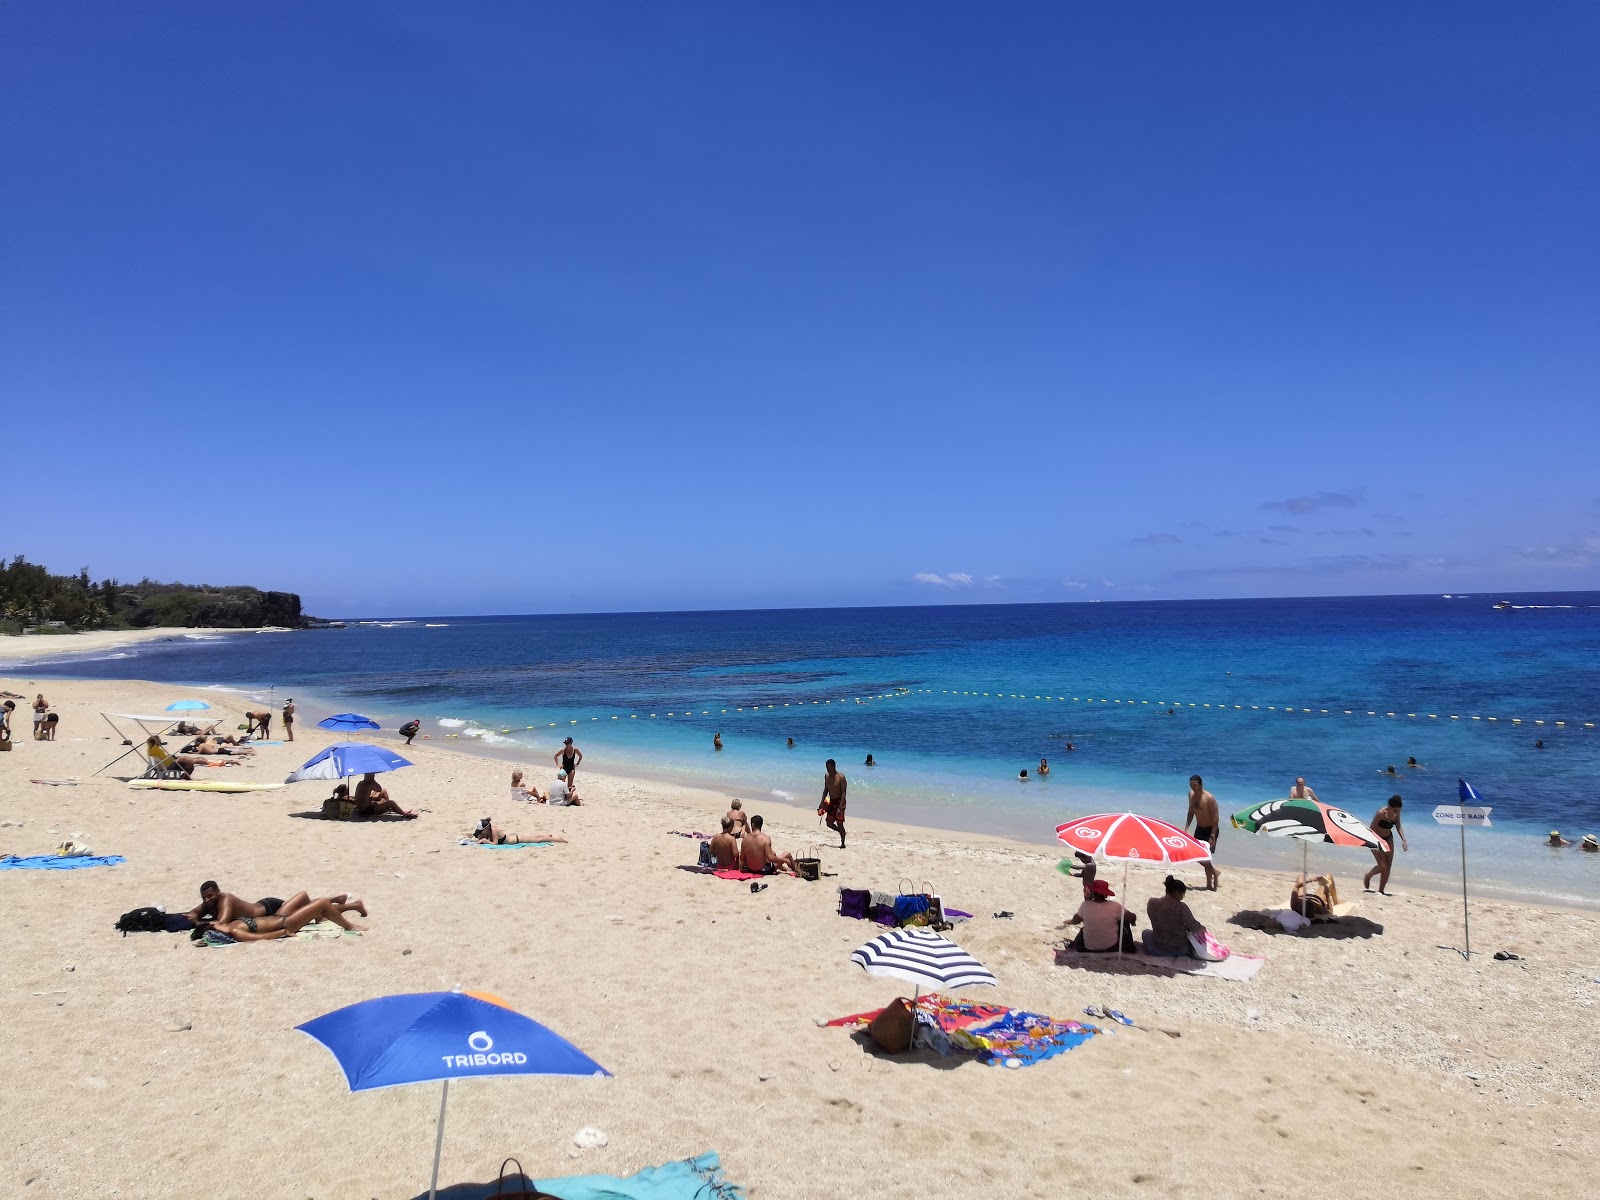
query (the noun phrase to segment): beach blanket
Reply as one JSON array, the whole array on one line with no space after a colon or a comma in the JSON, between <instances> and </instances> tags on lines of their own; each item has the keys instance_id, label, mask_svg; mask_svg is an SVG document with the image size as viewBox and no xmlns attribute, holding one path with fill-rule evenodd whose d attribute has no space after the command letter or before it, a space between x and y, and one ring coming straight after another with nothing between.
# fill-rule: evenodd
<instances>
[{"instance_id":1,"label":"beach blanket","mask_svg":"<svg viewBox=\"0 0 1600 1200\"><path fill-rule=\"evenodd\" d=\"M697 1157L646 1169L625 1178L600 1174L531 1180L521 1175L506 1174L503 1186L533 1187L566 1200L747 1200L747 1192L726 1178L716 1152L708 1152ZM492 1200L501 1185L495 1181L483 1183L460 1183L438 1190L438 1200ZM416 1200L424 1200L429 1194L425 1189Z\"/></svg>"},{"instance_id":2,"label":"beach blanket","mask_svg":"<svg viewBox=\"0 0 1600 1200\"><path fill-rule=\"evenodd\" d=\"M709 841L711 835L706 834L696 831L692 832L688 832L673 830L668 833L672 835L704 841Z\"/></svg>"},{"instance_id":3,"label":"beach blanket","mask_svg":"<svg viewBox=\"0 0 1600 1200\"><path fill-rule=\"evenodd\" d=\"M474 845L491 849L506 850L552 846L554 843L545 841L506 843L495 843L481 842L476 839L467 838L459 840L458 845Z\"/></svg>"},{"instance_id":4,"label":"beach blanket","mask_svg":"<svg viewBox=\"0 0 1600 1200\"><path fill-rule=\"evenodd\" d=\"M338 939L342 937L360 937L363 930L345 930L329 921L314 921L301 928L298 934L287 940L293 940L304 937L334 939Z\"/></svg>"},{"instance_id":5,"label":"beach blanket","mask_svg":"<svg viewBox=\"0 0 1600 1200\"><path fill-rule=\"evenodd\" d=\"M1062 1021L1045 1015L998 1006L984 1005L931 993L918 999L918 1020L927 1019L946 1036L946 1044L932 1043L939 1053L969 1053L985 1064L1017 1068L1041 1062L1075 1048L1100 1032L1097 1027L1070 1020ZM835 1027L869 1025L882 1009L831 1020L822 1024Z\"/></svg>"},{"instance_id":6,"label":"beach blanket","mask_svg":"<svg viewBox=\"0 0 1600 1200\"><path fill-rule=\"evenodd\" d=\"M77 780L34 779L30 779L30 783L47 786L78 786Z\"/></svg>"},{"instance_id":7,"label":"beach blanket","mask_svg":"<svg viewBox=\"0 0 1600 1200\"><path fill-rule=\"evenodd\" d=\"M117 865L126 862L125 857L118 855L97 856L89 855L40 855L20 857L14 855L0 856L0 870L23 869L64 870Z\"/></svg>"},{"instance_id":8,"label":"beach blanket","mask_svg":"<svg viewBox=\"0 0 1600 1200\"><path fill-rule=\"evenodd\" d=\"M990 1021L1011 1011L1005 1007L979 1004L935 993L928 993L918 997L918 1010L931 1018L947 1034L974 1024ZM876 1009L871 1011L833 1019L823 1023L824 1027L866 1026L884 1010Z\"/></svg>"},{"instance_id":9,"label":"beach blanket","mask_svg":"<svg viewBox=\"0 0 1600 1200\"><path fill-rule=\"evenodd\" d=\"M566 1200L745 1200L747 1193L727 1179L721 1168L719 1157L714 1151L695 1158L648 1168L626 1178L599 1174L535 1180L538 1190L549 1192Z\"/></svg>"},{"instance_id":10,"label":"beach blanket","mask_svg":"<svg viewBox=\"0 0 1600 1200\"><path fill-rule=\"evenodd\" d=\"M1099 1028L1074 1021L1060 1021L1044 1015L1020 1010L1011 1010L996 1020L951 1034L953 1046L974 1050L983 1063L1011 1068L1030 1066L1074 1049L1100 1032Z\"/></svg>"},{"instance_id":11,"label":"beach blanket","mask_svg":"<svg viewBox=\"0 0 1600 1200\"><path fill-rule=\"evenodd\" d=\"M1222 962L1209 962L1189 957L1169 958L1144 954L1124 954L1119 956L1113 952L1080 952L1067 948L1057 949L1056 960L1058 965L1123 974L1188 975L1241 982L1249 981L1259 974L1265 963L1265 957L1233 953Z\"/></svg>"}]
</instances>

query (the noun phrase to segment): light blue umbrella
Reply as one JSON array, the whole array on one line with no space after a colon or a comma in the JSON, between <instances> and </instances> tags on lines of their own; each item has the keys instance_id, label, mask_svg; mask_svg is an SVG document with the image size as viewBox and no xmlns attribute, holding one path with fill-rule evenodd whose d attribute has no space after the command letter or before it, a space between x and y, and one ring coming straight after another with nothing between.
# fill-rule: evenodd
<instances>
[{"instance_id":1,"label":"light blue umbrella","mask_svg":"<svg viewBox=\"0 0 1600 1200\"><path fill-rule=\"evenodd\" d=\"M328 1049L342 1068L351 1091L368 1090L421 1082L443 1081L430 1196L436 1193L449 1084L452 1079L510 1075L609 1076L609 1072L572 1044L539 1023L512 1010L505 1001L491 994L454 991L395 995L353 1004L296 1026Z\"/></svg>"},{"instance_id":2,"label":"light blue umbrella","mask_svg":"<svg viewBox=\"0 0 1600 1200\"><path fill-rule=\"evenodd\" d=\"M346 713L330 716L318 722L318 727L333 731L351 731L365 729L377 730L381 728L379 723L363 715L352 713Z\"/></svg>"},{"instance_id":3,"label":"light blue umbrella","mask_svg":"<svg viewBox=\"0 0 1600 1200\"><path fill-rule=\"evenodd\" d=\"M210 710L212 706L208 703L201 700L191 699L185 699L166 706L165 712L193 712Z\"/></svg>"},{"instance_id":4,"label":"light blue umbrella","mask_svg":"<svg viewBox=\"0 0 1600 1200\"><path fill-rule=\"evenodd\" d=\"M333 743L289 775L285 782L292 783L309 780L335 780L366 773L383 773L414 765L403 757L383 747L361 742Z\"/></svg>"}]
</instances>

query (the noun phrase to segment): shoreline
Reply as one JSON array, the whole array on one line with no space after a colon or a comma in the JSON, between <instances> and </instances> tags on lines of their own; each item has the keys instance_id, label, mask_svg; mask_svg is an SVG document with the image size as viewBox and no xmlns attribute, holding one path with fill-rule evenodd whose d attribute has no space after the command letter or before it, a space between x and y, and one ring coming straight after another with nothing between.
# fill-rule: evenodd
<instances>
[{"instance_id":1,"label":"shoreline","mask_svg":"<svg viewBox=\"0 0 1600 1200\"><path fill-rule=\"evenodd\" d=\"M77 656L162 640L197 639L204 640L212 636L261 632L253 628L228 629L173 627L159 627L139 630L99 630L61 634L25 634L0 636L0 668L9 668L18 662L36 657Z\"/></svg>"}]
</instances>

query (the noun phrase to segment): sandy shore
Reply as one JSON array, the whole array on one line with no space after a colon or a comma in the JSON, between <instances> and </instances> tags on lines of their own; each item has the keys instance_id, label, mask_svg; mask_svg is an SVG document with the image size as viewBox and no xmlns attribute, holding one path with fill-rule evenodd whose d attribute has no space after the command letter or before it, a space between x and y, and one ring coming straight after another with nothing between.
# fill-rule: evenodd
<instances>
[{"instance_id":1,"label":"sandy shore","mask_svg":"<svg viewBox=\"0 0 1600 1200\"><path fill-rule=\"evenodd\" d=\"M442 1181L490 1178L507 1153L536 1173L618 1172L715 1148L753 1198L1181 1196L1586 1196L1598 1146L1591 1106L1600 1091L1600 917L1499 902L1473 908L1474 960L1438 947L1460 944L1459 904L1430 895L1363 896L1360 914L1382 931L1352 939L1274 937L1229 923L1240 910L1282 905L1284 877L1231 870L1218 894L1190 893L1196 914L1238 951L1268 957L1253 982L1117 976L1055 965L1054 947L1079 891L1038 847L852 819L850 850L824 850L821 883L779 879L765 892L681 871L697 844L669 831L714 828L727 796L585 772L583 809L511 805L505 763L419 742L390 789L422 818L399 824L344 824L297 818L327 794L314 785L243 796L139 792L95 771L119 750L98 712L157 710L176 695L170 686L54 680L44 687L63 719L56 743L22 741L0 759L0 852L38 854L75 835L127 864L75 873L0 872L0 948L12 1065L0 1086L0 1180L15 1195L410 1197L425 1189L439 1095L432 1085L350 1095L332 1058L292 1026L346 1003L396 992L465 986L494 992L577 1043L616 1074L613 1080L496 1079L453 1087ZM895 889L899 879L931 880L949 904L976 914L950 935L994 970L1001 984L974 997L1070 1018L1099 1003L1184 1036L1121 1030L1019 1072L921 1055L885 1060L815 1020L878 1006L903 989L864 975L846 957L877 929L837 917L836 885ZM368 933L197 950L182 936L116 934L116 915L142 904L187 908L207 876L246 896L351 891L371 906ZM250 765L208 773L276 781L330 739L304 710L297 744L264 747ZM455 843L483 815L522 833L556 831L572 841L546 849L497 853ZM780 850L817 840L809 812L766 809ZM571 1135L590 1124L608 1133L609 1146L577 1155ZM1136 872L1129 893L1140 912L1160 873ZM1355 890L1366 860L1353 857L1343 879ZM0 688L30 695L39 688L11 677ZM1522 961L1491 959L1512 946Z\"/></svg>"},{"instance_id":2,"label":"sandy shore","mask_svg":"<svg viewBox=\"0 0 1600 1200\"><path fill-rule=\"evenodd\" d=\"M193 630L163 627L137 630L101 630L67 634L0 636L0 662L38 659L66 654L94 653L141 643L183 637L187 634L230 633L256 632L250 629L213 630L207 629Z\"/></svg>"}]
</instances>

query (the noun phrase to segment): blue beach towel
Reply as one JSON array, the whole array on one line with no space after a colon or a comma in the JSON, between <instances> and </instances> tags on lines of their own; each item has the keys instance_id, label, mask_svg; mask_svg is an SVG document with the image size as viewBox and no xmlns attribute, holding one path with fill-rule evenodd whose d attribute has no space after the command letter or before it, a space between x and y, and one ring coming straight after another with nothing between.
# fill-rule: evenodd
<instances>
[{"instance_id":1,"label":"blue beach towel","mask_svg":"<svg viewBox=\"0 0 1600 1200\"><path fill-rule=\"evenodd\" d=\"M717 1152L708 1152L695 1158L648 1168L626 1178L600 1174L535 1180L535 1184L540 1190L549 1191L565 1200L746 1200L746 1191L725 1179Z\"/></svg>"},{"instance_id":2,"label":"blue beach towel","mask_svg":"<svg viewBox=\"0 0 1600 1200\"><path fill-rule=\"evenodd\" d=\"M22 856L8 855L0 858L0 870L21 869L62 870L118 865L126 861L124 857L119 855L100 856L78 855L71 856L49 855Z\"/></svg>"},{"instance_id":3,"label":"blue beach towel","mask_svg":"<svg viewBox=\"0 0 1600 1200\"><path fill-rule=\"evenodd\" d=\"M521 842L517 843L507 843L501 844L481 843L485 848L503 850L542 847L549 847L555 843L549 842Z\"/></svg>"}]
</instances>

